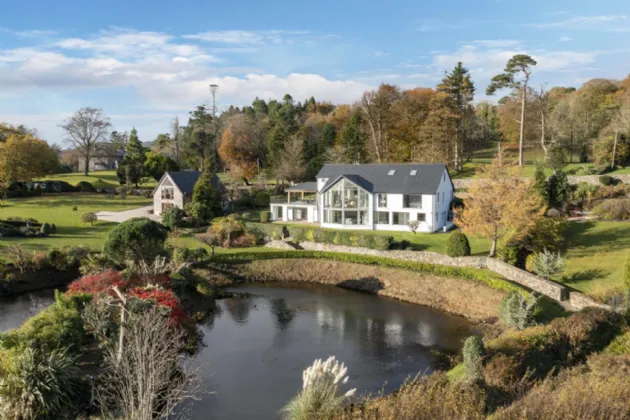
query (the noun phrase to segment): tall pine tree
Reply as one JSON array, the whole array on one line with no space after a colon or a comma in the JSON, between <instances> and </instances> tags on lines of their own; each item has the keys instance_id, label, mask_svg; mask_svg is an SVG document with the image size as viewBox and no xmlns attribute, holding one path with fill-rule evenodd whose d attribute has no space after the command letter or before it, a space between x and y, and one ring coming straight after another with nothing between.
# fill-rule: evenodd
<instances>
[{"instance_id":1,"label":"tall pine tree","mask_svg":"<svg viewBox=\"0 0 630 420\"><path fill-rule=\"evenodd\" d=\"M364 163L367 161L366 140L367 137L362 128L363 121L360 113L355 112L350 119L342 129L339 136L339 142L343 152L343 160L348 163Z\"/></svg>"},{"instance_id":2,"label":"tall pine tree","mask_svg":"<svg viewBox=\"0 0 630 420\"><path fill-rule=\"evenodd\" d=\"M146 151L139 139L137 131L134 127L131 131L125 147L125 155L121 164L117 172L119 179L127 185L127 186L138 185L144 175L144 165L146 158Z\"/></svg>"}]
</instances>

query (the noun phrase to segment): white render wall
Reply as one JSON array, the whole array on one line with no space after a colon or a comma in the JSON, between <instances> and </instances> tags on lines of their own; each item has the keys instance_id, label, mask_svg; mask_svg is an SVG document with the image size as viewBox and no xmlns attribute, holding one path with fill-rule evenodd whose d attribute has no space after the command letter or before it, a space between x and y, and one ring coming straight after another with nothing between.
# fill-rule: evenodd
<instances>
[{"instance_id":1,"label":"white render wall","mask_svg":"<svg viewBox=\"0 0 630 420\"><path fill-rule=\"evenodd\" d=\"M316 223L318 219L317 218L317 206L313 204L274 203L270 205L271 209L271 221L282 221L289 222L294 220L294 209L304 209L307 213L307 223ZM278 220L276 218L277 207L282 207L282 219Z\"/></svg>"},{"instance_id":2,"label":"white render wall","mask_svg":"<svg viewBox=\"0 0 630 420\"><path fill-rule=\"evenodd\" d=\"M175 184L168 174L162 181L156 189L154 193L153 198L154 214L157 215L161 214L162 210L162 202L171 202L176 206L182 209L184 208L184 195ZM162 200L162 188L173 188L174 193L173 196L173 200ZM168 179L172 185L163 186L163 183Z\"/></svg>"},{"instance_id":3,"label":"white render wall","mask_svg":"<svg viewBox=\"0 0 630 420\"><path fill-rule=\"evenodd\" d=\"M378 207L378 193L370 194L368 213L369 225L343 225L328 223L323 223L323 206L324 196L320 193L328 179L324 178L317 178L317 185L318 191L317 198L317 206L310 205L308 223L319 223L321 227L326 228L354 230L367 230L400 231L408 232L410 228L406 225L392 225L393 217L392 212L400 212L409 213L409 221L418 220L418 213L425 213L425 221L420 223L418 232L435 232L453 223L447 221L449 211L454 192L449 175L445 171L435 194L422 195L422 208L404 208L404 194L387 194L387 208ZM283 221L291 221L292 218L288 211L288 207L303 207L299 205L276 203L271 205L272 219L274 221L274 207L283 206ZM389 218L390 224L376 224L374 211L386 211L390 213ZM439 201L436 194L440 194Z\"/></svg>"}]
</instances>

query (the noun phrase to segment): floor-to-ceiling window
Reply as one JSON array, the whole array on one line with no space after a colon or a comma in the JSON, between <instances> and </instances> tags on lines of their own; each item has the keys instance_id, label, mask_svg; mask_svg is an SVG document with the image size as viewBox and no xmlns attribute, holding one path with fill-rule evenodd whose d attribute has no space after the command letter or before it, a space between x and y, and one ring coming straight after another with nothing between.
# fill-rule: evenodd
<instances>
[{"instance_id":1,"label":"floor-to-ceiling window","mask_svg":"<svg viewBox=\"0 0 630 420\"><path fill-rule=\"evenodd\" d=\"M344 178L339 181L324 193L324 222L328 223L346 225L369 225L369 195L366 191Z\"/></svg>"}]
</instances>

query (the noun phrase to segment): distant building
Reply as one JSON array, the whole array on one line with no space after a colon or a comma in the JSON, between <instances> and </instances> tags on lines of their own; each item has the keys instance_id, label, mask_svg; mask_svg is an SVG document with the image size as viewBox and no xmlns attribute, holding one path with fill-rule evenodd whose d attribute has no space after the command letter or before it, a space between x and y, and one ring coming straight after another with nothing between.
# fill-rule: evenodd
<instances>
[{"instance_id":1,"label":"distant building","mask_svg":"<svg viewBox=\"0 0 630 420\"><path fill-rule=\"evenodd\" d=\"M112 150L111 143L103 143L97 145L97 149L89 161L89 171L108 170L117 169L120 165L125 155L125 150ZM79 156L78 168L79 172L83 172L85 169L85 159Z\"/></svg>"},{"instance_id":2,"label":"distant building","mask_svg":"<svg viewBox=\"0 0 630 420\"><path fill-rule=\"evenodd\" d=\"M158 215L167 209L175 206L183 209L186 204L192 201L192 196L195 185L201 174L199 171L181 171L179 172L169 172L165 173L159 182L153 194L154 204L154 214ZM225 188L216 174L214 174L211 182L213 187L224 196ZM229 203L227 200L223 200L222 205L224 209L228 209Z\"/></svg>"}]
</instances>

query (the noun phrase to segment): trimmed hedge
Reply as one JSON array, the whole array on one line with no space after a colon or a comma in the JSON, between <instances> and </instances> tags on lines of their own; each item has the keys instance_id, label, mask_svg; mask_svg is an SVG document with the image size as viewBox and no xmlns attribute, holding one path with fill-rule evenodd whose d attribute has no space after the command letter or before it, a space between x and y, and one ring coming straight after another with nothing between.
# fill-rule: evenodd
<instances>
[{"instance_id":1,"label":"trimmed hedge","mask_svg":"<svg viewBox=\"0 0 630 420\"><path fill-rule=\"evenodd\" d=\"M342 262L370 265L376 265L393 268L399 268L446 277L458 277L481 283L494 289L508 292L515 291L526 296L530 295L525 289L511 283L497 275L486 270L464 267L456 267L411 261L399 260L391 258L343 253L320 251L278 251L255 253L244 253L216 254L211 261L217 263L233 263L247 261L277 259L324 259Z\"/></svg>"},{"instance_id":2,"label":"trimmed hedge","mask_svg":"<svg viewBox=\"0 0 630 420\"><path fill-rule=\"evenodd\" d=\"M308 228L296 227L290 226L289 233L295 243L310 242L356 247L360 247L378 250L386 250L390 249L393 242L393 237L389 236L363 233L346 231L329 231L316 228Z\"/></svg>"},{"instance_id":3,"label":"trimmed hedge","mask_svg":"<svg viewBox=\"0 0 630 420\"><path fill-rule=\"evenodd\" d=\"M470 245L468 239L464 233L460 231L454 231L449 237L446 244L447 248L447 255L451 257L462 257L471 255L471 250Z\"/></svg>"},{"instance_id":4,"label":"trimmed hedge","mask_svg":"<svg viewBox=\"0 0 630 420\"><path fill-rule=\"evenodd\" d=\"M270 221L271 215L270 211L264 211L260 212L260 221L263 223L269 223Z\"/></svg>"}]
</instances>

